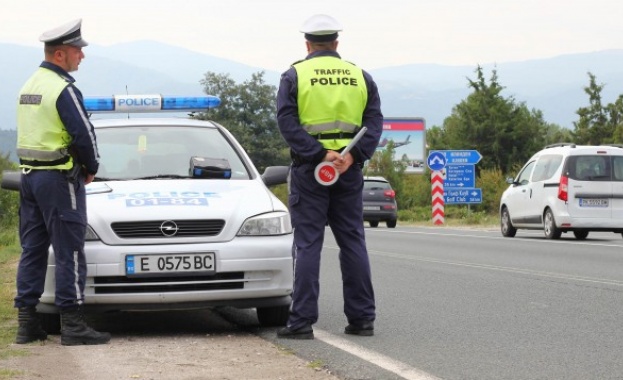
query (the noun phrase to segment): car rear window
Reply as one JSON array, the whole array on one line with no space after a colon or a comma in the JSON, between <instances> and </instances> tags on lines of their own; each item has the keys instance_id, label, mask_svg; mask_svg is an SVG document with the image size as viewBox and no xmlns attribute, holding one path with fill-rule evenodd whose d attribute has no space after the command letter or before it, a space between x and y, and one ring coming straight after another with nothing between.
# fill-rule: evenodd
<instances>
[{"instance_id":1,"label":"car rear window","mask_svg":"<svg viewBox=\"0 0 623 380\"><path fill-rule=\"evenodd\" d=\"M376 181L364 181L364 190L389 190L392 188L391 187L388 182Z\"/></svg>"},{"instance_id":2,"label":"car rear window","mask_svg":"<svg viewBox=\"0 0 623 380\"><path fill-rule=\"evenodd\" d=\"M580 181L613 181L613 172L612 167L614 162L615 167L614 174L614 179L619 181L623 180L623 157L604 155L584 155L580 156L569 156L567 164L567 170L569 178Z\"/></svg>"}]
</instances>

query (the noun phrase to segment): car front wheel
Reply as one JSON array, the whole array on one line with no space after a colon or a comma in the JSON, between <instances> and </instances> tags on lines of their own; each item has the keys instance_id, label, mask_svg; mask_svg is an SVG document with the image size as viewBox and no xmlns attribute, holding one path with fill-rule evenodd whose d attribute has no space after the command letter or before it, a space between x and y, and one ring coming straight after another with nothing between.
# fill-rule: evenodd
<instances>
[{"instance_id":1,"label":"car front wheel","mask_svg":"<svg viewBox=\"0 0 623 380\"><path fill-rule=\"evenodd\" d=\"M503 236L506 237L514 237L516 234L517 230L512 224L508 210L505 206L502 210L501 217L501 231Z\"/></svg>"},{"instance_id":2,"label":"car front wheel","mask_svg":"<svg viewBox=\"0 0 623 380\"><path fill-rule=\"evenodd\" d=\"M560 229L556 227L555 219L553 214L551 210L547 209L544 216L544 234L547 239L559 239L562 233Z\"/></svg>"}]
</instances>

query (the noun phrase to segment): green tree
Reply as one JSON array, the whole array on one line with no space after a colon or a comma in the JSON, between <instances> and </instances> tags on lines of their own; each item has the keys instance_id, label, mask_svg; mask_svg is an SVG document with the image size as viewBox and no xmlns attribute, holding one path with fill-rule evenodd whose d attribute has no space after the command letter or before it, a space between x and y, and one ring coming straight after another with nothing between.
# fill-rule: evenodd
<instances>
[{"instance_id":1,"label":"green tree","mask_svg":"<svg viewBox=\"0 0 623 380\"><path fill-rule=\"evenodd\" d=\"M390 140L384 150L377 150L370 160L364 171L364 175L369 176L381 176L387 179L396 193L396 198L399 208L404 201L403 197L404 175L407 166L404 160L405 159L396 161L394 158L395 152L395 146L394 142Z\"/></svg>"},{"instance_id":2,"label":"green tree","mask_svg":"<svg viewBox=\"0 0 623 380\"><path fill-rule=\"evenodd\" d=\"M496 70L494 70L488 83L485 79L482 68L478 66L475 72L477 77L474 81L468 78L469 86L474 90L467 98L453 108L451 115L445 119L442 127L431 129L426 137L431 149L474 149L479 151L483 157L482 161L478 164L479 169L498 168L506 173L516 162L524 162L529 156L543 147L543 135L548 129L554 131L555 127L549 125L545 122L541 111L529 110L524 103L517 103L513 97L504 98L501 94L504 87L500 85Z\"/></svg>"},{"instance_id":3,"label":"green tree","mask_svg":"<svg viewBox=\"0 0 623 380\"><path fill-rule=\"evenodd\" d=\"M574 130L575 142L579 144L596 145L614 143L623 143L623 94L615 102L604 105L602 101L602 91L605 86L604 84L597 84L595 76L589 72L589 85L584 88L584 92L589 96L589 106L579 108L576 112L579 116L579 120L574 123Z\"/></svg>"},{"instance_id":4,"label":"green tree","mask_svg":"<svg viewBox=\"0 0 623 380\"><path fill-rule=\"evenodd\" d=\"M263 71L253 74L251 79L239 84L230 78L229 74L218 74L208 71L200 82L206 94L217 96L222 100L220 106L195 116L195 118L205 120L212 120L224 126L232 133L245 149L258 169L262 172L267 166L278 165L286 165L289 161L288 147L279 132L276 121L276 87L265 83Z\"/></svg>"}]
</instances>

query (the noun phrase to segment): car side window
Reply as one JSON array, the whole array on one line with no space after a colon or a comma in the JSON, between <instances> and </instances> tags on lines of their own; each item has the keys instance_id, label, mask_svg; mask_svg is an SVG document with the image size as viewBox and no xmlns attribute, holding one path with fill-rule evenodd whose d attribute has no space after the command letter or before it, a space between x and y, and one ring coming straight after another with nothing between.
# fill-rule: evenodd
<instances>
[{"instance_id":1,"label":"car side window","mask_svg":"<svg viewBox=\"0 0 623 380\"><path fill-rule=\"evenodd\" d=\"M613 180L616 181L623 181L623 156L614 156L613 159Z\"/></svg>"},{"instance_id":2,"label":"car side window","mask_svg":"<svg viewBox=\"0 0 623 380\"><path fill-rule=\"evenodd\" d=\"M516 180L515 182L519 185L525 185L529 183L530 181L530 177L534 168L535 164L535 161L532 161L525 166L518 175Z\"/></svg>"},{"instance_id":3,"label":"car side window","mask_svg":"<svg viewBox=\"0 0 623 380\"><path fill-rule=\"evenodd\" d=\"M550 179L555 173L560 166L563 158L562 155L542 155L537 161L533 171L532 180L534 182L542 181Z\"/></svg>"}]
</instances>

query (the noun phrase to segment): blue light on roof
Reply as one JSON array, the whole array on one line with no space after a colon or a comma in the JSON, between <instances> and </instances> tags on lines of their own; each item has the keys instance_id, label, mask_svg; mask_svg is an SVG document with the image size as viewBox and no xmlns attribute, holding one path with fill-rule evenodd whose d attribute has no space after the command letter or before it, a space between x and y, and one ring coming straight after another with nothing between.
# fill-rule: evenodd
<instances>
[{"instance_id":1,"label":"blue light on roof","mask_svg":"<svg viewBox=\"0 0 623 380\"><path fill-rule=\"evenodd\" d=\"M115 110L114 101L113 97L102 98L104 97L84 97L84 106L88 112L94 112L113 111Z\"/></svg>"},{"instance_id":2,"label":"blue light on roof","mask_svg":"<svg viewBox=\"0 0 623 380\"><path fill-rule=\"evenodd\" d=\"M168 111L204 111L210 108L214 108L220 105L220 98L213 96L190 97L170 96L163 96L156 94L154 95L117 95L105 97L84 97L84 104L87 112L106 112L129 113L146 113Z\"/></svg>"}]
</instances>

